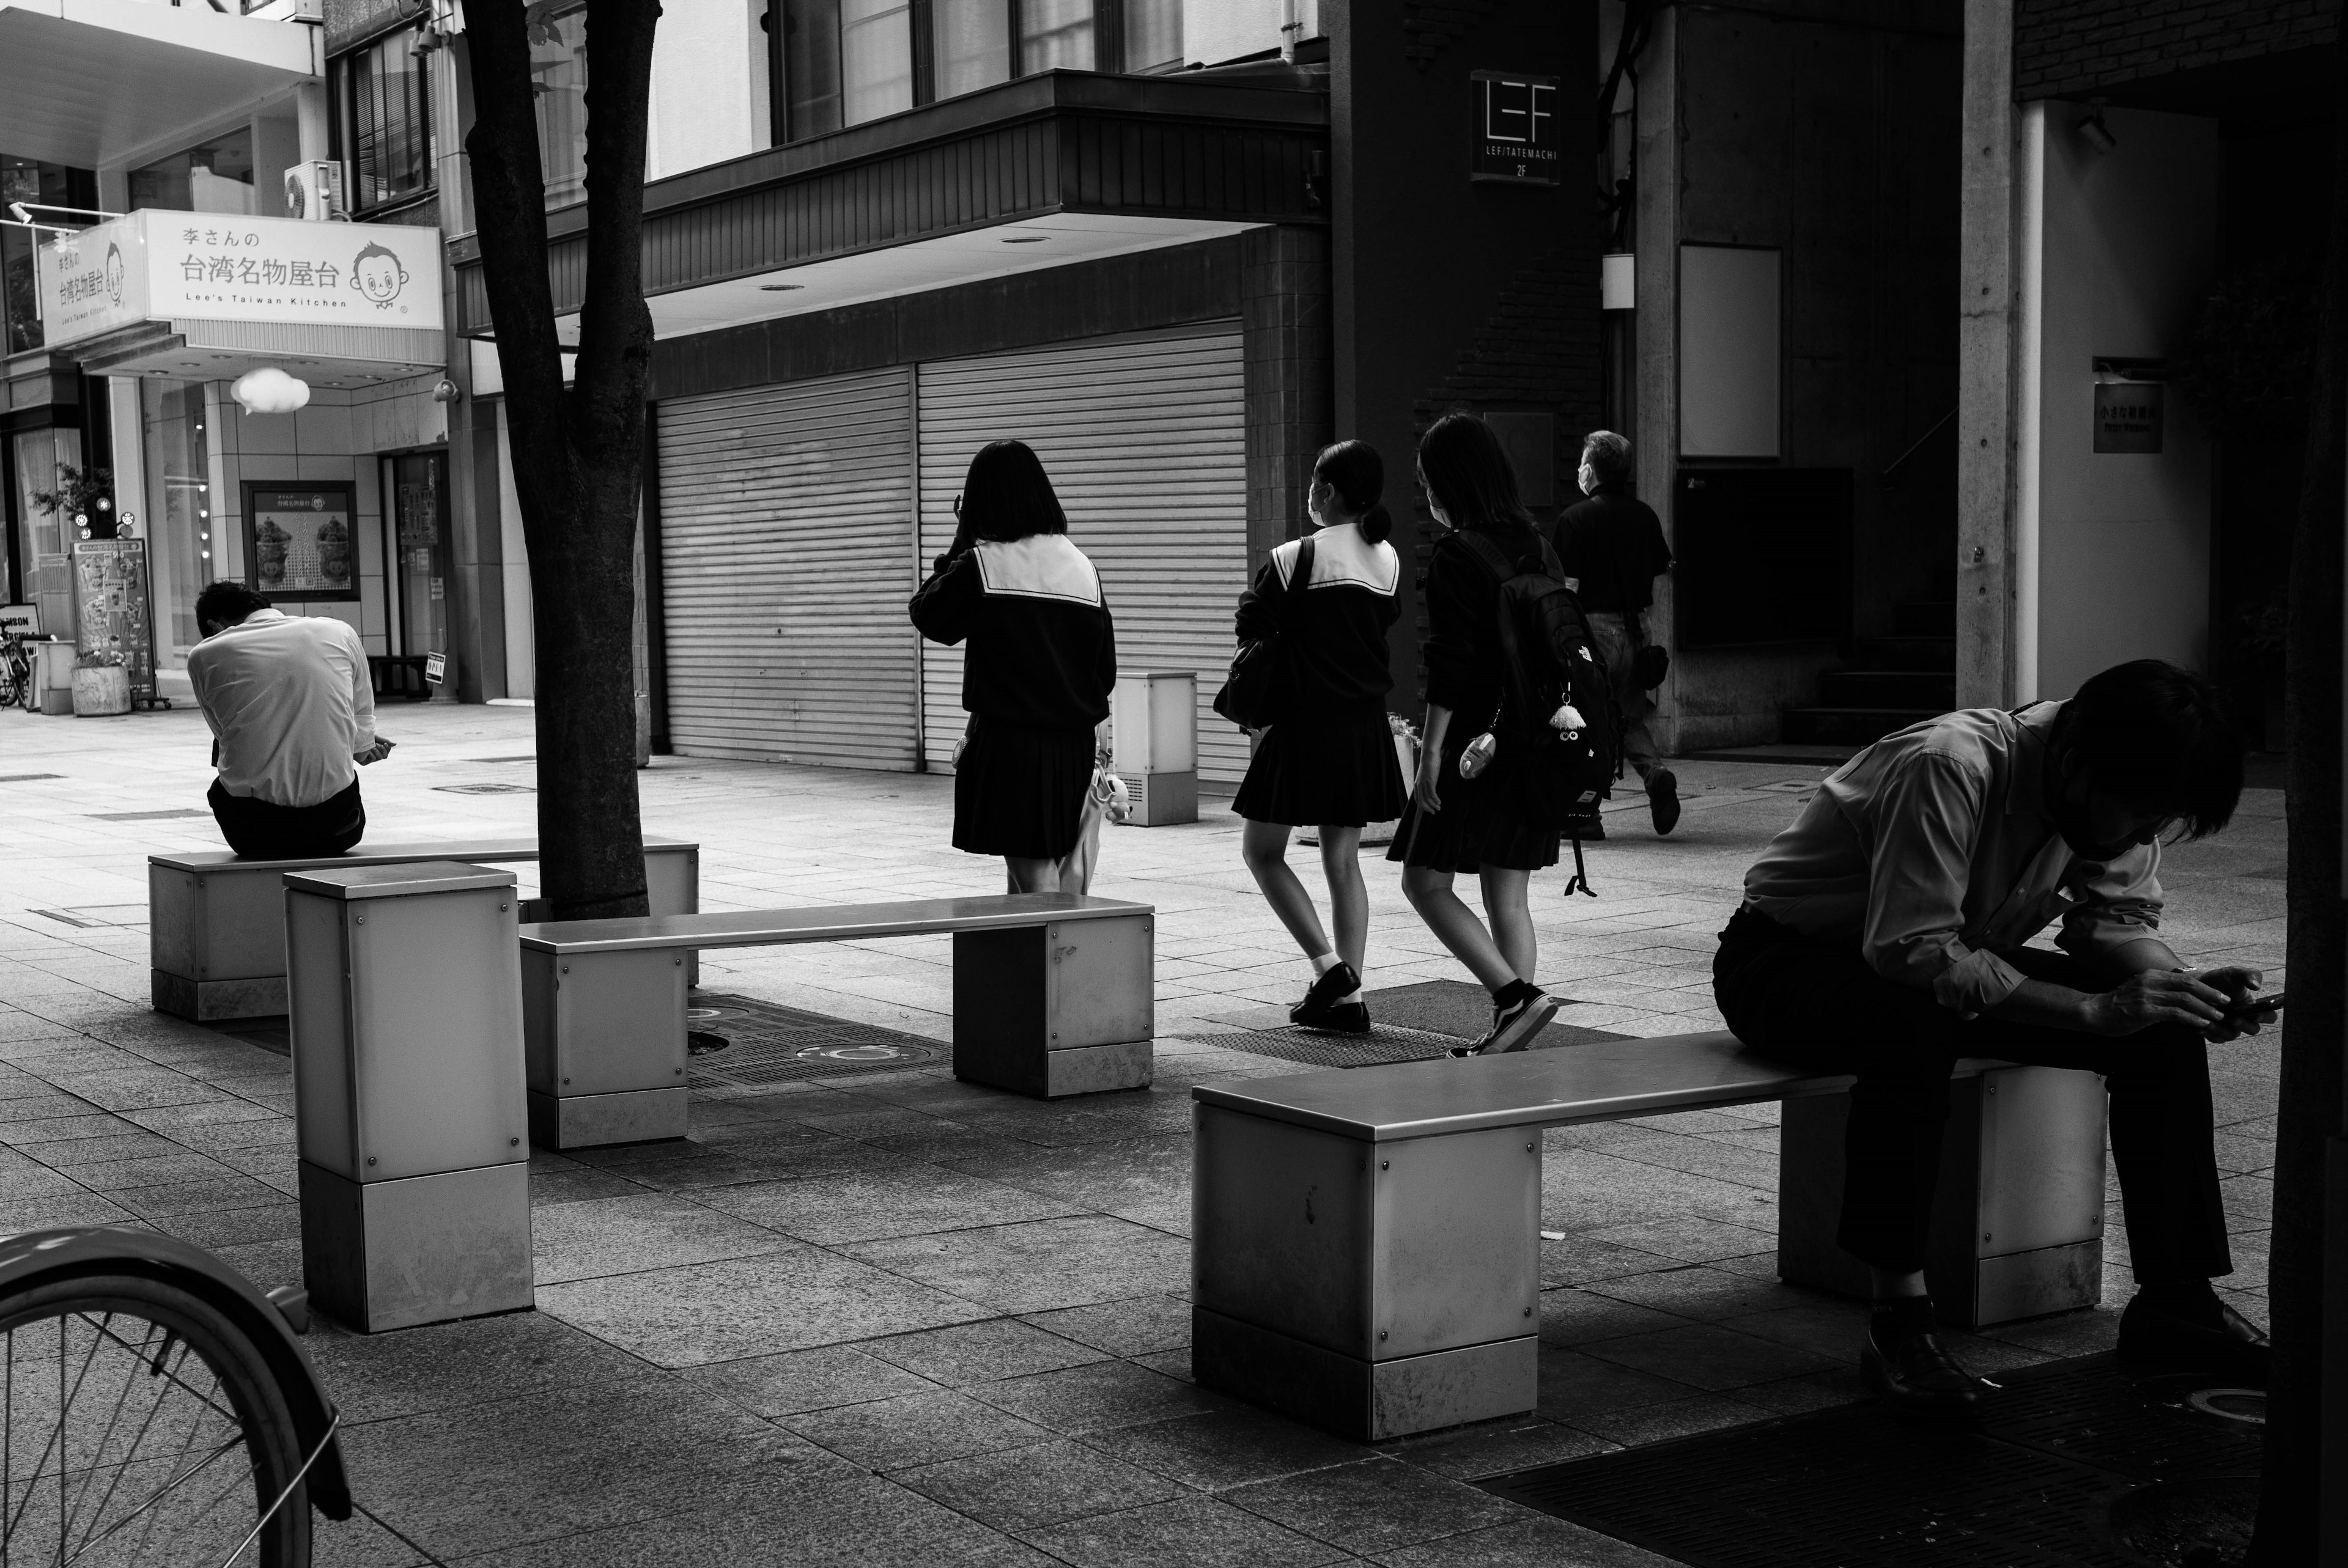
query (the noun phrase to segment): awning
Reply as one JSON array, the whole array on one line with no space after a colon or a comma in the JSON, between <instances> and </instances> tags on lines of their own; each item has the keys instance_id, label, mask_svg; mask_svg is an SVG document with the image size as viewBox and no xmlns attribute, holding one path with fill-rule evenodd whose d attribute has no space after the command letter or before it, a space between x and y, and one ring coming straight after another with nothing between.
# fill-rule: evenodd
<instances>
[{"instance_id":1,"label":"awning","mask_svg":"<svg viewBox=\"0 0 2348 1568\"><path fill-rule=\"evenodd\" d=\"M222 118L324 72L321 28L306 24L266 20L140 0L0 0L0 152L87 169L128 157L190 127Z\"/></svg>"},{"instance_id":2,"label":"awning","mask_svg":"<svg viewBox=\"0 0 2348 1568\"><path fill-rule=\"evenodd\" d=\"M156 374L195 379L231 379L249 369L274 365L314 384L343 387L402 379L445 364L438 230L398 225L320 222L144 210L42 244L38 254L37 292L47 345L92 374Z\"/></svg>"}]
</instances>

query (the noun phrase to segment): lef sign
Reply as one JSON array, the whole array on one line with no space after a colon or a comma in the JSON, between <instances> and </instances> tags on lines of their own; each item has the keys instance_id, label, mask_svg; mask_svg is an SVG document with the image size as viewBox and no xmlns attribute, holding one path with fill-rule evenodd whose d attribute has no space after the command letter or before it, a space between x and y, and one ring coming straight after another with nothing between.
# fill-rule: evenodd
<instances>
[{"instance_id":1,"label":"lef sign","mask_svg":"<svg viewBox=\"0 0 2348 1568\"><path fill-rule=\"evenodd\" d=\"M1470 169L1473 181L1556 186L1560 182L1562 157L1558 77L1513 72L1478 71L1471 74L1472 124Z\"/></svg>"},{"instance_id":2,"label":"lef sign","mask_svg":"<svg viewBox=\"0 0 2348 1568\"><path fill-rule=\"evenodd\" d=\"M440 329L444 320L438 276L438 231L407 226L306 222L294 220L144 210L40 246L37 282L48 343L54 347L148 320L190 319Z\"/></svg>"},{"instance_id":3,"label":"lef sign","mask_svg":"<svg viewBox=\"0 0 2348 1568\"><path fill-rule=\"evenodd\" d=\"M353 486L347 482L283 486L247 482L243 487L245 548L249 584L276 601L355 600L361 598Z\"/></svg>"}]
</instances>

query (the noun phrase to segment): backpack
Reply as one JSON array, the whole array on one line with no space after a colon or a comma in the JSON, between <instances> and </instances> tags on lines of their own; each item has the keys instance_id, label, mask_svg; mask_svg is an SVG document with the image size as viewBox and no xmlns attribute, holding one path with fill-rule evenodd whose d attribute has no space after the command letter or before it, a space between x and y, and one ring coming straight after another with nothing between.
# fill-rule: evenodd
<instances>
[{"instance_id":1,"label":"backpack","mask_svg":"<svg viewBox=\"0 0 2348 1568\"><path fill-rule=\"evenodd\" d=\"M1498 743L1494 771L1500 808L1519 821L1567 833L1574 839L1578 875L1567 891L1590 891L1581 866L1581 825L1595 818L1621 770L1620 722L1605 667L1600 660L1578 597L1563 584L1561 565L1545 540L1538 557L1511 562L1498 544L1484 534L1463 530L1457 536L1498 581L1498 637L1502 657L1502 701L1492 729ZM1550 719L1568 704L1581 714L1579 728L1559 729Z\"/></svg>"}]
</instances>

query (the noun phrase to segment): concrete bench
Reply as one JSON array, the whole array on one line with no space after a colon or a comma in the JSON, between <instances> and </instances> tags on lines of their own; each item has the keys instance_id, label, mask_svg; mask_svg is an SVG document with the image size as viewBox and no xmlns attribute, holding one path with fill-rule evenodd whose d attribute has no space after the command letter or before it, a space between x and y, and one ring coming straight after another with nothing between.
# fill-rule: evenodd
<instances>
[{"instance_id":1,"label":"concrete bench","mask_svg":"<svg viewBox=\"0 0 2348 1568\"><path fill-rule=\"evenodd\" d=\"M1199 1382L1370 1441L1535 1409L1542 1128L1758 1102L1786 1101L1780 1143L1778 1272L1787 1282L1863 1295L1867 1272L1835 1245L1849 1076L1807 1073L1761 1058L1722 1032L1591 1044L1498 1057L1321 1071L1194 1086L1193 1371ZM1927 1274L1944 1319L1975 1327L2092 1304L2100 1298L2106 1095L2095 1074L1970 1061L1959 1065Z\"/></svg>"},{"instance_id":2,"label":"concrete bench","mask_svg":"<svg viewBox=\"0 0 2348 1568\"><path fill-rule=\"evenodd\" d=\"M955 1076L1041 1098L1145 1086L1150 1081L1153 1025L1154 908L1146 905L1053 893L930 899L880 904L534 924L520 927L524 1025L531 1140L544 1147L564 1148L684 1136L686 1130L685 977L679 957L684 950L953 934Z\"/></svg>"},{"instance_id":3,"label":"concrete bench","mask_svg":"<svg viewBox=\"0 0 2348 1568\"><path fill-rule=\"evenodd\" d=\"M283 876L290 873L446 861L482 864L535 862L541 855L535 839L515 839L366 845L338 856L281 860L245 859L225 850L149 856L151 1002L153 1009L196 1021L270 1016L288 1012ZM698 844L648 836L644 844L648 892L655 915L688 915L698 908Z\"/></svg>"}]
</instances>

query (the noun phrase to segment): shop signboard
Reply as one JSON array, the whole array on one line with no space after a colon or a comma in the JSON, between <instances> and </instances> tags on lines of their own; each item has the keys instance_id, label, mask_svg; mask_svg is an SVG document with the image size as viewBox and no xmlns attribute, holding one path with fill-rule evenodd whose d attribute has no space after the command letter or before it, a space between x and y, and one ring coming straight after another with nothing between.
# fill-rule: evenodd
<instances>
[{"instance_id":1,"label":"shop signboard","mask_svg":"<svg viewBox=\"0 0 2348 1568\"><path fill-rule=\"evenodd\" d=\"M243 487L244 541L250 584L274 601L355 600L360 599L353 485L346 483L315 483L295 487L246 482Z\"/></svg>"},{"instance_id":2,"label":"shop signboard","mask_svg":"<svg viewBox=\"0 0 2348 1568\"><path fill-rule=\"evenodd\" d=\"M31 603L0 605L0 638L28 639L38 638L41 633L41 620L38 606Z\"/></svg>"},{"instance_id":3,"label":"shop signboard","mask_svg":"<svg viewBox=\"0 0 2348 1568\"><path fill-rule=\"evenodd\" d=\"M149 603L149 569L143 538L77 540L73 547L75 593L78 609L77 653L85 659L97 658L126 667L133 704L154 700L156 689Z\"/></svg>"},{"instance_id":4,"label":"shop signboard","mask_svg":"<svg viewBox=\"0 0 2348 1568\"><path fill-rule=\"evenodd\" d=\"M1471 178L1472 181L1554 186L1560 183L1562 163L1562 140L1560 118L1560 77L1515 72L1478 71L1471 74Z\"/></svg>"},{"instance_id":5,"label":"shop signboard","mask_svg":"<svg viewBox=\"0 0 2348 1568\"><path fill-rule=\"evenodd\" d=\"M2095 453L2157 455L2162 452L2166 387L2157 382L2108 381L2095 384L2095 426L2093 448Z\"/></svg>"},{"instance_id":6,"label":"shop signboard","mask_svg":"<svg viewBox=\"0 0 2348 1568\"><path fill-rule=\"evenodd\" d=\"M324 0L324 49L333 56L424 13L425 0Z\"/></svg>"},{"instance_id":7,"label":"shop signboard","mask_svg":"<svg viewBox=\"0 0 2348 1568\"><path fill-rule=\"evenodd\" d=\"M42 244L38 253L38 286L47 342L53 347L143 322L178 319L439 329L444 325L438 272L439 231L389 224L318 223L295 220L144 210Z\"/></svg>"}]
</instances>

